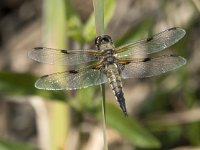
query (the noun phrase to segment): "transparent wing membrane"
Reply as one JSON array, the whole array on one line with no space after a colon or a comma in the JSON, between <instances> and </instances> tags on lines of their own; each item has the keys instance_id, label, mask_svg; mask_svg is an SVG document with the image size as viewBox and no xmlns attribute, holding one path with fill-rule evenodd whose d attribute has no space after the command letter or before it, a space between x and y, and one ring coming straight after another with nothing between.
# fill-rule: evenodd
<instances>
[{"instance_id":1,"label":"transparent wing membrane","mask_svg":"<svg viewBox=\"0 0 200 150\"><path fill-rule=\"evenodd\" d=\"M183 57L179 56L171 55L162 55L164 56L160 56L152 58L148 58L133 60L129 63L123 67L121 72L121 76L123 79L132 78L142 78L154 76L159 75L178 68L185 64L186 62L186 61Z\"/></svg>"},{"instance_id":2,"label":"transparent wing membrane","mask_svg":"<svg viewBox=\"0 0 200 150\"><path fill-rule=\"evenodd\" d=\"M160 56L151 56L149 55L163 50L179 41L185 34L185 30L180 28L171 28L146 39L133 43L128 44L115 49L115 53L112 46L108 44L112 43L105 43L109 46L107 48L104 44L105 49L99 50L71 50L55 49L44 47L37 47L29 51L28 54L29 57L39 62L58 65L64 65L71 70L67 71L48 75L42 77L35 83L35 87L39 89L52 90L73 90L78 89L85 88L89 86L102 84L107 82L107 77L104 71L106 71L106 65L112 64L112 65L116 63L119 67L120 73L122 79L135 78L142 78L154 76L173 70L180 67L186 63L186 61L183 57L172 54L160 54ZM103 43L107 42L103 37Z\"/></svg>"},{"instance_id":3,"label":"transparent wing membrane","mask_svg":"<svg viewBox=\"0 0 200 150\"><path fill-rule=\"evenodd\" d=\"M44 76L37 80L36 84L35 82L35 87L39 89L52 90L72 90L84 88L89 87L87 86L98 85L107 82L107 79L105 75L99 70L91 69L89 69L85 71L78 71L74 70L58 73L56 73Z\"/></svg>"},{"instance_id":4,"label":"transparent wing membrane","mask_svg":"<svg viewBox=\"0 0 200 150\"><path fill-rule=\"evenodd\" d=\"M161 51L166 48L169 47L179 41L185 34L186 33L184 29L178 28L171 28L167 30L166 30L155 35L146 39L133 43L128 44L120 47L116 48L116 53L117 53L116 57L118 58L127 57L133 57L131 58L138 57L139 55L147 55L153 53L155 53ZM144 56L140 56L142 57Z\"/></svg>"},{"instance_id":5,"label":"transparent wing membrane","mask_svg":"<svg viewBox=\"0 0 200 150\"><path fill-rule=\"evenodd\" d=\"M96 56L98 52L95 50L69 50L55 49L43 47L36 47L28 52L28 55L30 58L39 62L51 64L60 65L65 65L69 66L76 65L89 62L92 61L94 61L100 59Z\"/></svg>"}]
</instances>

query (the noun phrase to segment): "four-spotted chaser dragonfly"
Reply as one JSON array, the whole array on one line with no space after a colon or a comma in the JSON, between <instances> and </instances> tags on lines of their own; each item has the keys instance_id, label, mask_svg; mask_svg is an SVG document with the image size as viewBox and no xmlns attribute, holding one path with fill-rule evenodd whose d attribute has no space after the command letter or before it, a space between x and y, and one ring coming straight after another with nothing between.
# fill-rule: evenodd
<instances>
[{"instance_id":1,"label":"four-spotted chaser dragonfly","mask_svg":"<svg viewBox=\"0 0 200 150\"><path fill-rule=\"evenodd\" d=\"M98 50L73 50L55 49L44 47L37 47L28 52L29 57L39 62L51 64L62 65L66 65L69 69L66 71L43 76L35 82L35 87L39 89L52 90L73 90L78 89L85 88L89 86L98 85L108 82L124 114L127 115L124 95L122 89L122 83L121 79L138 78L142 78L154 76L173 70L180 67L186 63L186 61L183 57L172 54L166 54L155 56L149 55L151 54L159 52L172 45L179 41L185 34L185 30L180 28L175 27L166 30L146 39L137 42L124 45L120 47L116 48L115 47L112 40L110 36L106 35L102 35L97 37L95 41L95 44Z\"/></svg>"}]
</instances>

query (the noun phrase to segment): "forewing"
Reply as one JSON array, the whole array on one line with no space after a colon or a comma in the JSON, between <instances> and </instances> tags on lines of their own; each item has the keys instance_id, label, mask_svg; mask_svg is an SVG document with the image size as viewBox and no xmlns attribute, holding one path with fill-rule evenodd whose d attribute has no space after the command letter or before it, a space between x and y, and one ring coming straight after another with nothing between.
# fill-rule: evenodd
<instances>
[{"instance_id":1,"label":"forewing","mask_svg":"<svg viewBox=\"0 0 200 150\"><path fill-rule=\"evenodd\" d=\"M49 75L44 76L37 80L35 84L35 87L39 89L50 90L72 90L84 88L89 87L87 86L98 85L107 82L107 79L104 73L103 73L99 70L93 69L89 69L87 70L83 70L79 71L73 70L68 71L59 73L56 73Z\"/></svg>"},{"instance_id":2,"label":"forewing","mask_svg":"<svg viewBox=\"0 0 200 150\"><path fill-rule=\"evenodd\" d=\"M164 56L160 56L152 58L147 58L129 61L131 62L127 64L122 67L121 76L123 79L132 78L141 78L150 77L162 74L172 70L176 69L180 67L186 63L186 61L183 57L174 55L162 55Z\"/></svg>"},{"instance_id":3,"label":"forewing","mask_svg":"<svg viewBox=\"0 0 200 150\"><path fill-rule=\"evenodd\" d=\"M94 50L69 50L55 49L43 47L36 47L28 52L28 55L30 58L39 62L51 64L61 65L65 65L69 66L83 64L81 63L86 63L100 59L95 55L98 55L98 51Z\"/></svg>"},{"instance_id":4,"label":"forewing","mask_svg":"<svg viewBox=\"0 0 200 150\"><path fill-rule=\"evenodd\" d=\"M154 53L161 51L166 48L169 47L179 41L185 34L186 33L184 29L178 28L171 28L167 30L166 30L155 35L146 39L133 43L128 44L120 47L116 48L116 56L117 58L128 57L126 56L130 57L135 58L133 57L138 57L138 55L141 55L141 57L145 56L149 54Z\"/></svg>"}]
</instances>

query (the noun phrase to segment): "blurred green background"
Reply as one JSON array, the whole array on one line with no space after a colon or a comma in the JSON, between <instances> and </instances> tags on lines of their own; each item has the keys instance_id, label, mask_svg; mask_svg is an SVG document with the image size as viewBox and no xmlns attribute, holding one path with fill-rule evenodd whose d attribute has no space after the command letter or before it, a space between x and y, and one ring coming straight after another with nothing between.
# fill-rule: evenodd
<instances>
[{"instance_id":1,"label":"blurred green background","mask_svg":"<svg viewBox=\"0 0 200 150\"><path fill-rule=\"evenodd\" d=\"M94 18L92 0L57 0L48 0L44 1L36 0L0 0L0 7L0 118L0 150L103 150L103 142L101 112L101 96L100 87L96 86L76 91L49 91L39 90L34 87L34 83L39 76L63 70L61 67L37 63L27 58L27 51L36 46L45 46L57 48L76 49L94 48L95 30ZM108 85L106 85L106 98L107 136L109 149L116 150L143 150L148 149L157 150L200 150L200 60L200 0L137 0L105 0L105 25L106 33L112 37L116 46L122 45L131 41L136 41L169 28L177 26L185 29L187 33L183 39L172 47L176 53L186 58L188 62L186 65L176 70L157 77L142 79L133 79L123 81L125 95L129 117L125 118L120 110L116 101Z\"/></svg>"}]
</instances>

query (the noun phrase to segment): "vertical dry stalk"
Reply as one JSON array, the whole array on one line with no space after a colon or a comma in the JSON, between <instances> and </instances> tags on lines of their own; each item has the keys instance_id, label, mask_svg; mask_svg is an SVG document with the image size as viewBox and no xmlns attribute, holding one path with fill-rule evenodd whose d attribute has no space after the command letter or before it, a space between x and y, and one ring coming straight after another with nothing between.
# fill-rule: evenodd
<instances>
[{"instance_id":1,"label":"vertical dry stalk","mask_svg":"<svg viewBox=\"0 0 200 150\"><path fill-rule=\"evenodd\" d=\"M93 3L95 18L96 34L97 36L105 34L104 33L104 0L93 0ZM101 85L102 99L102 112L103 126L103 130L104 146L104 150L108 150L108 147L106 133L106 123L105 106L105 85L103 84Z\"/></svg>"}]
</instances>

